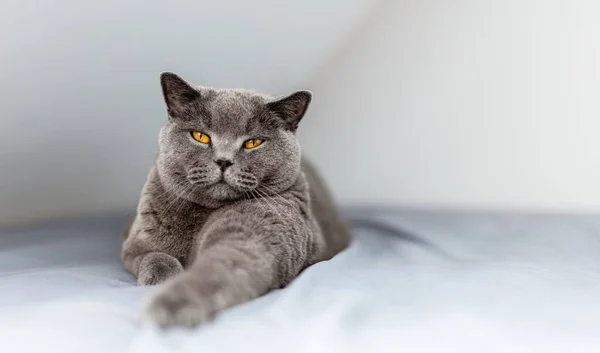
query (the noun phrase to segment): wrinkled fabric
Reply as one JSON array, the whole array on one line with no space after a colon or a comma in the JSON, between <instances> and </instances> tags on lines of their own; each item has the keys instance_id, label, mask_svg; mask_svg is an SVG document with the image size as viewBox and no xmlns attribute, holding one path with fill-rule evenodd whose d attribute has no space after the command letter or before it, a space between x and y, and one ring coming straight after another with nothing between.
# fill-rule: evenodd
<instances>
[{"instance_id":1,"label":"wrinkled fabric","mask_svg":"<svg viewBox=\"0 0 600 353\"><path fill-rule=\"evenodd\" d=\"M499 215L373 210L368 212L353 210L346 213L348 217L365 216L394 227L411 236L394 236L365 228L356 229L352 246L330 261L317 264L304 271L290 286L223 313L213 323L192 331L178 329L166 331L140 325L138 321L139 306L151 287L136 287L133 277L124 270L119 259L119 239L124 217L97 217L34 227L0 231L0 352L20 353L39 352L108 352L278 352L511 352L599 352L600 345L600 216L552 216Z\"/></svg>"}]
</instances>

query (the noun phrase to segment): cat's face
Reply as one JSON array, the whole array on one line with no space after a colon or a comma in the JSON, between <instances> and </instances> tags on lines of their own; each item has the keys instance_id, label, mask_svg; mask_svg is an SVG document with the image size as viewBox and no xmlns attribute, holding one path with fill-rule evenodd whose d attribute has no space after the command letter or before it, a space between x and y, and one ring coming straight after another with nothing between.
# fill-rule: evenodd
<instances>
[{"instance_id":1,"label":"cat's face","mask_svg":"<svg viewBox=\"0 0 600 353\"><path fill-rule=\"evenodd\" d=\"M159 156L157 160L157 169L164 186L179 196L208 207L217 207L245 197L276 193L288 188L296 181L300 168L300 148L295 131L311 100L311 94L306 91L300 91L286 97L278 99L247 91L230 89L222 90L193 87L174 74L165 72L161 77L161 83L168 110L169 120L161 130L159 140Z\"/></svg>"}]
</instances>

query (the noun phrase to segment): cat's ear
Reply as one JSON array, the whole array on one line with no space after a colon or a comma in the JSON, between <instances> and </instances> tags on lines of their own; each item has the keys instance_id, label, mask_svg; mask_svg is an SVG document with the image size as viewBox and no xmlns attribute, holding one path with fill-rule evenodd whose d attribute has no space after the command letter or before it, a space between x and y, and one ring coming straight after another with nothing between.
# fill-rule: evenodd
<instances>
[{"instance_id":1,"label":"cat's ear","mask_svg":"<svg viewBox=\"0 0 600 353\"><path fill-rule=\"evenodd\" d=\"M176 118L178 118L187 111L189 110L191 105L200 98L200 94L198 90L193 87L176 74L169 72L165 72L160 75L160 81L165 102L167 106L169 116Z\"/></svg>"},{"instance_id":2,"label":"cat's ear","mask_svg":"<svg viewBox=\"0 0 600 353\"><path fill-rule=\"evenodd\" d=\"M309 106L312 99L312 92L305 90L295 92L290 95L278 99L267 104L268 108L275 113L288 124L289 128L293 131L297 130L298 125L305 114Z\"/></svg>"}]
</instances>

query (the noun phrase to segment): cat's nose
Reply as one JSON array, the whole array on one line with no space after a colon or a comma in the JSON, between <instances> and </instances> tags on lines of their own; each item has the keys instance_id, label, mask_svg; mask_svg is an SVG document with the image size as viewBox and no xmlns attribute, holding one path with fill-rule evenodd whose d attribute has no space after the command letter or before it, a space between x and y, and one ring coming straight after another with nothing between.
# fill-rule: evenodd
<instances>
[{"instance_id":1,"label":"cat's nose","mask_svg":"<svg viewBox=\"0 0 600 353\"><path fill-rule=\"evenodd\" d=\"M220 167L221 171L224 171L234 163L230 160L226 159L217 159L213 161Z\"/></svg>"}]
</instances>

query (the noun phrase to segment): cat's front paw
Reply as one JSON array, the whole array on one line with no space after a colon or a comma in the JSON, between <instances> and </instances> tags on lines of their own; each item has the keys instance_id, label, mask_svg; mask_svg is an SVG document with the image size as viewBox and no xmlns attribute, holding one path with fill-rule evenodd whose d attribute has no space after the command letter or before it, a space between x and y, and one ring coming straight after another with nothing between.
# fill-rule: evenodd
<instances>
[{"instance_id":1,"label":"cat's front paw","mask_svg":"<svg viewBox=\"0 0 600 353\"><path fill-rule=\"evenodd\" d=\"M165 327L172 327L176 326L181 327L193 328L208 321L213 318L217 310L209 298L199 293L193 282L185 275L177 277L157 288L157 291L150 296L143 307L142 317L143 323Z\"/></svg>"},{"instance_id":2,"label":"cat's front paw","mask_svg":"<svg viewBox=\"0 0 600 353\"><path fill-rule=\"evenodd\" d=\"M144 256L144 257L140 263L138 274L137 283L140 286L161 284L165 280L183 272L183 267L179 261L172 256L165 253L157 252L153 252Z\"/></svg>"}]
</instances>

